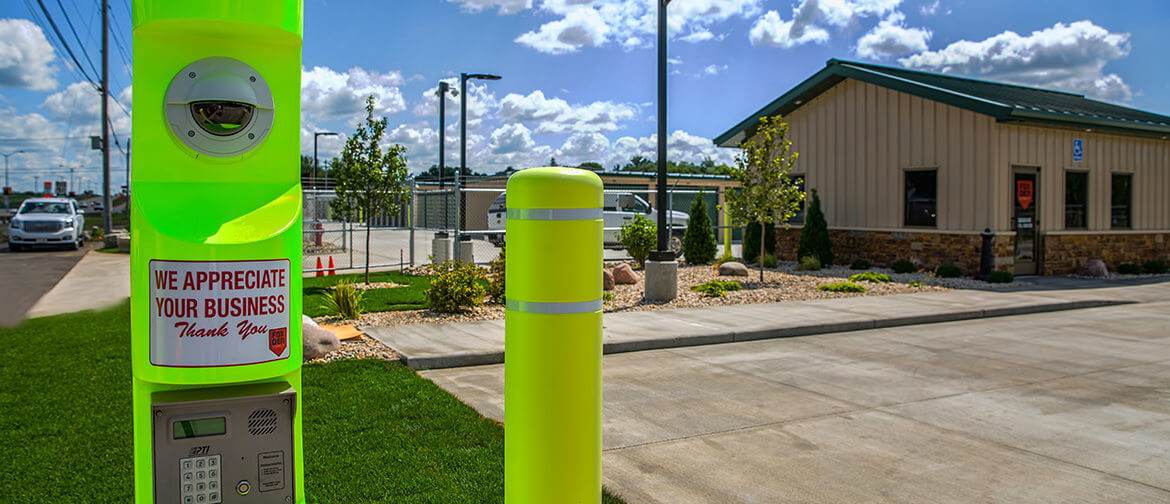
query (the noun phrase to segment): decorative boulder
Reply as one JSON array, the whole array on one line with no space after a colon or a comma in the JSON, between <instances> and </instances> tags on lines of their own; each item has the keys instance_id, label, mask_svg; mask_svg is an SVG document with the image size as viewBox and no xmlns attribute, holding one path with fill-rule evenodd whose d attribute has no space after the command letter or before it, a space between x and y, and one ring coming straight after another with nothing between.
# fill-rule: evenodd
<instances>
[{"instance_id":1,"label":"decorative boulder","mask_svg":"<svg viewBox=\"0 0 1170 504\"><path fill-rule=\"evenodd\" d=\"M306 361L324 356L340 348L340 341L336 335L329 331L322 329L315 324L303 323L302 329L303 331L303 357Z\"/></svg>"},{"instance_id":2,"label":"decorative boulder","mask_svg":"<svg viewBox=\"0 0 1170 504\"><path fill-rule=\"evenodd\" d=\"M635 284L640 280L640 276L635 272L629 264L623 263L614 268L612 273L616 284Z\"/></svg>"},{"instance_id":3,"label":"decorative boulder","mask_svg":"<svg viewBox=\"0 0 1170 504\"><path fill-rule=\"evenodd\" d=\"M747 267L742 263L733 261L729 261L719 265L718 270L719 275L724 276L741 276L745 277L749 275Z\"/></svg>"},{"instance_id":4,"label":"decorative boulder","mask_svg":"<svg viewBox=\"0 0 1170 504\"><path fill-rule=\"evenodd\" d=\"M1084 276L1104 278L1109 276L1109 272L1105 263L1099 259L1093 259L1086 262L1082 267L1082 273Z\"/></svg>"},{"instance_id":5,"label":"decorative boulder","mask_svg":"<svg viewBox=\"0 0 1170 504\"><path fill-rule=\"evenodd\" d=\"M615 281L613 273L608 269L603 269L603 290L608 291L613 290L615 285Z\"/></svg>"}]
</instances>

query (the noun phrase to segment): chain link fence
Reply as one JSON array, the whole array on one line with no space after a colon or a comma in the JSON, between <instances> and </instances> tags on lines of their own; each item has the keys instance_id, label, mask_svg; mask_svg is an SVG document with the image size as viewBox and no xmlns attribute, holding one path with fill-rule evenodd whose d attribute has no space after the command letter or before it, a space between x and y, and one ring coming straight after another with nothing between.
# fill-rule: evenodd
<instances>
[{"instance_id":1,"label":"chain link fence","mask_svg":"<svg viewBox=\"0 0 1170 504\"><path fill-rule=\"evenodd\" d=\"M305 189L304 194L303 264L305 273L351 272L364 269L368 260L370 270L396 270L437 260L458 259L485 265L497 257L506 241L504 199L507 177L486 177L466 180L461 189L430 182L412 181L407 200L396 212L382 211L353 223L341 221L332 212L330 204L338 195L331 189ZM616 232L637 213L651 215L654 192L643 185L610 184L606 186L603 213L606 249L605 261L624 261L630 258L617 241ZM737 254L741 230L724 224L717 202L722 200L720 190L670 187L665 207L671 211L668 220L673 246L681 246L692 203L700 197L705 200L713 232L722 252L726 228L731 231L732 254ZM367 247L367 220L369 234Z\"/></svg>"}]
</instances>

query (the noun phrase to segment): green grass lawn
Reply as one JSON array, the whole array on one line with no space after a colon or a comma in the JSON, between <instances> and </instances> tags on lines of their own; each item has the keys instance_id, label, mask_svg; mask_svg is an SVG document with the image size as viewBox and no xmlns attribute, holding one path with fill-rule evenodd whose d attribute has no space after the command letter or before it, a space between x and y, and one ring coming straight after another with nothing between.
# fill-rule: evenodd
<instances>
[{"instance_id":1,"label":"green grass lawn","mask_svg":"<svg viewBox=\"0 0 1170 504\"><path fill-rule=\"evenodd\" d=\"M363 299L362 306L364 312L426 309L426 303L422 292L429 287L429 278L425 276L413 276L394 271L370 273L370 282L389 282L406 285L406 287L383 289L373 289L365 292ZM312 317L335 314L322 307L325 303L325 294L329 288L343 281L356 282L364 282L364 273L315 277L305 277L303 283L304 313Z\"/></svg>"},{"instance_id":2,"label":"green grass lawn","mask_svg":"<svg viewBox=\"0 0 1170 504\"><path fill-rule=\"evenodd\" d=\"M400 364L371 360L356 360L304 366L303 410L307 496L310 502L338 504L355 503L499 503L503 501L503 428ZM7 468L0 480L0 501L7 503L127 503L132 501L132 450L128 305L101 312L85 312L30 320L13 329L0 329L0 384L0 458ZM623 501L606 494L603 503L618 504Z\"/></svg>"}]
</instances>

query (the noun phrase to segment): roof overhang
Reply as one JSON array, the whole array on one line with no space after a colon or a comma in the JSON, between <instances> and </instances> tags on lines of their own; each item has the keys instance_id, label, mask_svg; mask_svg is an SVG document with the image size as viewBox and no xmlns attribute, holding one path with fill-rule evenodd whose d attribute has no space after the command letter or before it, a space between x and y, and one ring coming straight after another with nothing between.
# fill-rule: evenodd
<instances>
[{"instance_id":1,"label":"roof overhang","mask_svg":"<svg viewBox=\"0 0 1170 504\"><path fill-rule=\"evenodd\" d=\"M1083 129L1097 129L1114 132L1156 136L1170 136L1170 124L1162 124L1039 110L1030 110L927 84L855 65L849 62L833 59L821 70L713 140L720 147L739 147L743 141L754 136L760 120L765 117L789 114L846 78L858 80L990 116L1001 122L1028 122L1046 125Z\"/></svg>"}]
</instances>

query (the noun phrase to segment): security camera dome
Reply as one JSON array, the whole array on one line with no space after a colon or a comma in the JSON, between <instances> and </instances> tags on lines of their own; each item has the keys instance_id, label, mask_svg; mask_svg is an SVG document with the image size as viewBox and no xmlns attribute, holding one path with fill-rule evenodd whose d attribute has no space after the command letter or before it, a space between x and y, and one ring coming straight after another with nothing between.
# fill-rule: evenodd
<instances>
[{"instance_id":1,"label":"security camera dome","mask_svg":"<svg viewBox=\"0 0 1170 504\"><path fill-rule=\"evenodd\" d=\"M177 140L198 155L206 155L224 158L243 155L260 144L271 128L274 117L274 107L270 90L262 77L252 68L241 61L225 57L212 57L193 62L178 73L169 86L166 96L166 118Z\"/></svg>"}]
</instances>

